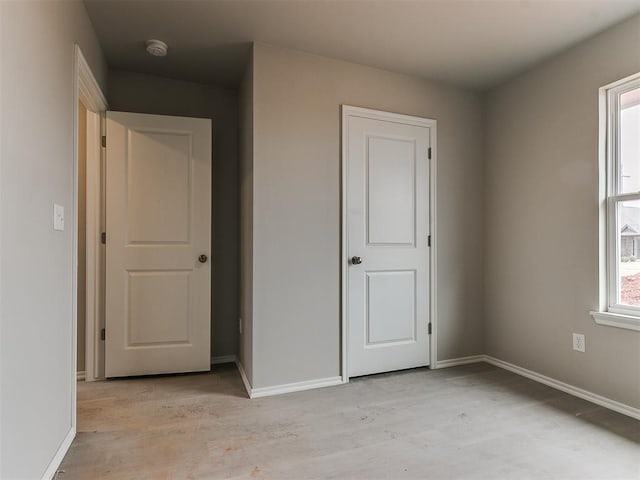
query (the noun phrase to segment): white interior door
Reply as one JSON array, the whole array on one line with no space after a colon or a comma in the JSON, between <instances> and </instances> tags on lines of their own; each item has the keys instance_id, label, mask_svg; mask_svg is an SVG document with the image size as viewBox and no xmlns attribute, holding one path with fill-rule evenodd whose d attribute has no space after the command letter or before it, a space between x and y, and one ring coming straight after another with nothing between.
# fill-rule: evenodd
<instances>
[{"instance_id":1,"label":"white interior door","mask_svg":"<svg viewBox=\"0 0 640 480\"><path fill-rule=\"evenodd\" d=\"M346 141L345 147L346 197L346 303L348 350L347 370L349 377L429 365L429 317L430 279L428 235L430 222L429 167L430 128L427 120L418 119L379 112L369 115L360 108L345 115Z\"/></svg>"},{"instance_id":2,"label":"white interior door","mask_svg":"<svg viewBox=\"0 0 640 480\"><path fill-rule=\"evenodd\" d=\"M211 262L209 258L211 243L211 120L115 112L107 112L106 183L106 323L105 372L108 377L210 370L210 300Z\"/></svg>"}]
</instances>

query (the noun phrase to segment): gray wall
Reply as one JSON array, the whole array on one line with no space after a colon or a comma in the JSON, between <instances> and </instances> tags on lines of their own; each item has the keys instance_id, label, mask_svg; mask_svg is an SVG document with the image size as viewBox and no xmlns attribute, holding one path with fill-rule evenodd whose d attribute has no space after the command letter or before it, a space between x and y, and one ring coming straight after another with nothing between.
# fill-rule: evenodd
<instances>
[{"instance_id":1,"label":"gray wall","mask_svg":"<svg viewBox=\"0 0 640 480\"><path fill-rule=\"evenodd\" d=\"M598 87L640 71L640 15L556 57L490 93L487 102L486 209L486 334L488 354L635 407L640 407L640 333L595 324L588 312L598 307ZM572 332L586 334L586 353L572 352Z\"/></svg>"},{"instance_id":2,"label":"gray wall","mask_svg":"<svg viewBox=\"0 0 640 480\"><path fill-rule=\"evenodd\" d=\"M253 74L253 53L251 53L242 80L239 92L240 148L240 251L241 255L240 270L240 313L242 324L242 332L239 347L239 359L247 375L249 382L252 382L253 374L253 216Z\"/></svg>"},{"instance_id":3,"label":"gray wall","mask_svg":"<svg viewBox=\"0 0 640 480\"><path fill-rule=\"evenodd\" d=\"M0 124L0 296L0 478L40 478L71 428L72 379L74 353L72 349L72 293L74 146L74 112L78 107L73 100L74 43L78 42L102 88L106 87L106 65L83 4L78 2L43 2L0 2ZM52 229L53 202L65 207L65 231L57 232Z\"/></svg>"},{"instance_id":4,"label":"gray wall","mask_svg":"<svg viewBox=\"0 0 640 480\"><path fill-rule=\"evenodd\" d=\"M438 356L442 359L483 353L483 245L484 233L483 188L482 102L479 95L403 75L257 43L254 48L253 267L253 388L336 376L340 374L340 105L347 104L438 119L438 295L439 320Z\"/></svg>"},{"instance_id":5,"label":"gray wall","mask_svg":"<svg viewBox=\"0 0 640 480\"><path fill-rule=\"evenodd\" d=\"M212 357L237 354L238 334L239 275L238 150L238 108L237 95L234 90L141 74L110 70L108 96L110 110L207 118L212 120L213 163L212 282Z\"/></svg>"}]
</instances>

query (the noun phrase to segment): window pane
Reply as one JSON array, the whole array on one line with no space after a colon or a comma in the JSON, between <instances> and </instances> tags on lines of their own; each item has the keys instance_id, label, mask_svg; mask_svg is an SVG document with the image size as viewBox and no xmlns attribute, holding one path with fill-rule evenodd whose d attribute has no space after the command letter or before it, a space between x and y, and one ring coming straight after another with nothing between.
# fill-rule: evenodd
<instances>
[{"instance_id":1,"label":"window pane","mask_svg":"<svg viewBox=\"0 0 640 480\"><path fill-rule=\"evenodd\" d=\"M619 251L619 264L618 268L619 276L619 303L622 304L636 306L640 307L640 200L635 200L618 203Z\"/></svg>"},{"instance_id":2,"label":"window pane","mask_svg":"<svg viewBox=\"0 0 640 480\"><path fill-rule=\"evenodd\" d=\"M621 193L640 192L640 87L620 95L620 148L619 152L621 180Z\"/></svg>"}]
</instances>

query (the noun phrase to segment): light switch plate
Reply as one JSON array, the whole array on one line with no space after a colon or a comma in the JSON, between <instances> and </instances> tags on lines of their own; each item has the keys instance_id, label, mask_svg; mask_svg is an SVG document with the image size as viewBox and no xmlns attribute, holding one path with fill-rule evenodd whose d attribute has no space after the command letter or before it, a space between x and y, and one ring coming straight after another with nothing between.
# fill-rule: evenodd
<instances>
[{"instance_id":1,"label":"light switch plate","mask_svg":"<svg viewBox=\"0 0 640 480\"><path fill-rule=\"evenodd\" d=\"M64 207L58 204L54 204L53 221L53 226L54 230L59 231L64 231Z\"/></svg>"}]
</instances>

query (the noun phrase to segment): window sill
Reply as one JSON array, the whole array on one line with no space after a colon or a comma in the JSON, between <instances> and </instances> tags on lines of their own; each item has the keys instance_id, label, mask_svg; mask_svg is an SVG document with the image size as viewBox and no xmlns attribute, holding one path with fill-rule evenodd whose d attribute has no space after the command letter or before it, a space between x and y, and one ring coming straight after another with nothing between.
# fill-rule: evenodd
<instances>
[{"instance_id":1,"label":"window sill","mask_svg":"<svg viewBox=\"0 0 640 480\"><path fill-rule=\"evenodd\" d=\"M589 313L597 324L632 330L636 331L640 331L640 317L607 312L599 312L593 311Z\"/></svg>"}]
</instances>

